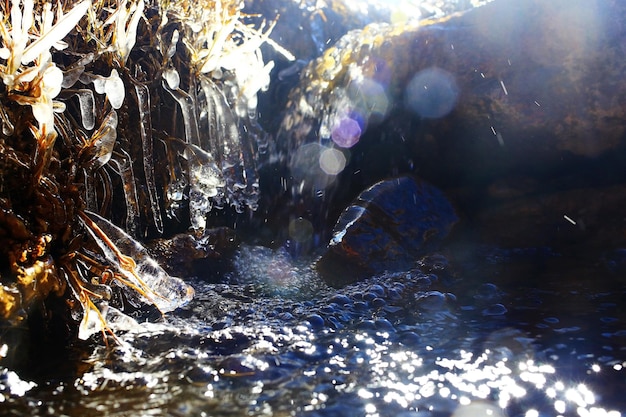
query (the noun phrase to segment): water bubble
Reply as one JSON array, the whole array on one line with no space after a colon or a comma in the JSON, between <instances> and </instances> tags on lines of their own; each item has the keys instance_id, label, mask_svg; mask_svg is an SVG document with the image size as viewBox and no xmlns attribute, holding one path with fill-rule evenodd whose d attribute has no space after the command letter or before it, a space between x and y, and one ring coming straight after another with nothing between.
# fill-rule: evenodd
<instances>
[{"instance_id":1,"label":"water bubble","mask_svg":"<svg viewBox=\"0 0 626 417\"><path fill-rule=\"evenodd\" d=\"M482 315L485 316L498 316L506 314L508 310L506 308L504 305L497 303L499 304L494 304L484 309L483 308Z\"/></svg>"},{"instance_id":2,"label":"water bubble","mask_svg":"<svg viewBox=\"0 0 626 417\"><path fill-rule=\"evenodd\" d=\"M332 130L331 136L333 141L339 146L345 148L349 148L355 145L359 141L362 131L361 127L357 121L349 117L343 117L335 125Z\"/></svg>"},{"instance_id":3,"label":"water bubble","mask_svg":"<svg viewBox=\"0 0 626 417\"><path fill-rule=\"evenodd\" d=\"M459 92L454 76L449 72L439 68L433 67L416 73L406 88L405 103L409 108L420 116L426 118L439 118L445 116L453 109L456 104Z\"/></svg>"}]
</instances>

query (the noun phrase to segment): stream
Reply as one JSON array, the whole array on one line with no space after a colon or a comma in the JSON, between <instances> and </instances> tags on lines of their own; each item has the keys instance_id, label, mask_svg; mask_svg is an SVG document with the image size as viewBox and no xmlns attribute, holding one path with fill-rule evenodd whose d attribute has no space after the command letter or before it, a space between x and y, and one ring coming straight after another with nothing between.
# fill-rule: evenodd
<instances>
[{"instance_id":1,"label":"stream","mask_svg":"<svg viewBox=\"0 0 626 417\"><path fill-rule=\"evenodd\" d=\"M231 274L229 284L208 284L200 277L191 282L197 295L191 303L160 321L141 325L118 323L120 344L113 346L96 345L90 356L79 360L86 371L78 377L29 382L5 371L0 382L17 396L4 396L4 415L105 416L195 415L200 416L480 416L620 416L624 405L626 315L620 307L626 295L626 285L618 278L621 253L615 253L613 259L567 259L542 248L511 250L482 247L457 248L454 256L437 254L422 259L415 269L377 276L339 290L328 288L309 267L306 259L292 259L286 251L244 245L235 256L236 271Z\"/></svg>"},{"instance_id":2,"label":"stream","mask_svg":"<svg viewBox=\"0 0 626 417\"><path fill-rule=\"evenodd\" d=\"M317 49L300 61L283 63L272 76L284 80L259 99L259 113L274 111L274 94L292 107L296 128L288 117L286 139L262 167L260 193L279 190L260 203L255 220L248 223L244 242L223 262L229 264L219 274L207 268L184 280L196 291L193 300L171 312L140 311L141 321L111 310L106 317L115 335L104 338L95 329L87 340L74 340L61 348L39 340L28 343L28 336L10 333L42 359L23 373L0 366L0 416L203 416L526 417L622 417L626 409L626 249L614 242L624 242L621 225L607 227L611 239L596 245L506 245L466 234L398 271L377 273L360 281L320 276L314 266L325 246L321 240L296 248L298 238L280 240L289 234L287 222L311 210L311 230L321 215L330 224L340 213L361 190L396 171L437 175L440 163L426 152L440 149L427 134L417 153L425 169L406 155L404 134L426 131L425 126L401 128L407 114L400 112L383 128L397 121L400 128L379 134L376 123L388 115L368 101L359 102L373 122L369 133L381 141L352 148L354 171L336 181L353 189L329 187L343 169L350 152L328 141L341 168L320 172L322 145L301 144L318 130L332 136L323 123L345 116L349 127L339 124L333 135L358 139L356 111L344 114L334 108L354 99L349 82L342 94L317 79L315 88L328 93L327 117L320 123L321 114L309 110L306 99L322 102L315 90L300 86L305 98L288 102L286 90L308 80L298 78L306 63L321 55L334 28L323 23L338 17L311 12L308 43ZM450 192L466 198L465 207L485 207L475 189L489 185L479 174L471 179L472 166L489 171L499 149L514 149L515 141L500 133L477 111L491 128L481 132L496 152L477 155L450 154L450 166L467 157L474 165L445 175ZM503 192L514 204L553 191L559 202L570 202L556 192L573 189L570 171L558 175L523 165L506 179L515 184ZM189 199L192 228L204 229L207 220L221 220L198 202L209 202L181 193L170 208L174 218L179 204ZM583 182L570 199L578 201L586 186L621 184L624 149L615 147L616 161L607 172L619 168L619 177ZM443 74L445 83L425 81L455 96L441 114L415 117L426 125L452 111L458 91L446 74L429 71L427 77ZM484 90L501 100L512 100L503 80L489 84L476 83L478 97ZM489 232L500 232L499 226L517 220L503 204L500 223L479 219ZM517 239L528 224L551 231L544 223L532 223L535 204L518 210L529 217L512 233ZM319 66L322 75L342 67L338 47ZM578 221L567 216L573 209L555 204L560 232ZM280 172L266 184L262 180L272 174L270 161L293 165L290 176ZM377 157L382 148L393 155L382 168L369 163L370 150ZM231 186L242 195L257 194L257 184L242 171L241 178L250 179L250 187ZM368 72L367 59L346 72L345 79ZM561 153L572 151L565 145L536 163L560 161ZM163 84L185 113L185 96ZM323 205L308 207L320 194L335 204L331 209ZM448 28L442 23L428 28L434 40ZM264 129L279 131L278 122L265 114ZM21 343L0 341L0 357L7 357L7 349ZM440 19L434 8L421 7L424 18ZM486 77L476 69L467 78L473 82ZM589 210L606 227L604 212ZM603 160L594 164L593 176L604 169ZM377 74L393 85L392 72ZM234 219L248 215L239 206ZM335 289L327 282L350 283ZM305 133L297 130L315 118ZM278 26L276 31L288 38L289 32ZM535 187L526 193L523 179ZM477 210L458 217L478 217ZM260 11L271 2L257 1ZM536 100L531 110L544 111ZM315 171L303 163L313 159ZM579 221L579 235L588 232ZM208 83L202 93L211 98ZM509 150L506 156L514 160L517 154ZM397 159L406 165L401 169L394 165ZM234 156L245 154L232 146ZM177 149L178 141L164 142ZM267 230L282 227L274 236ZM391 103L389 112L402 106Z\"/></svg>"}]
</instances>

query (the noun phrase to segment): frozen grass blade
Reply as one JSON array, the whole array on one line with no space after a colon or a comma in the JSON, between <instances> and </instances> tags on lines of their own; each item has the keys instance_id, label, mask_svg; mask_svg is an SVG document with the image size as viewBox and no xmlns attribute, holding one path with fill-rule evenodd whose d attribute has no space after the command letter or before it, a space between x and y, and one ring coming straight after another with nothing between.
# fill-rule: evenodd
<instances>
[{"instance_id":1,"label":"frozen grass blade","mask_svg":"<svg viewBox=\"0 0 626 417\"><path fill-rule=\"evenodd\" d=\"M36 40L29 45L24 51L21 58L21 62L25 65L31 62L37 57L43 53L48 52L53 45L64 38L77 25L81 18L85 15L91 4L91 0L87 0L75 5L70 12L62 16L49 30Z\"/></svg>"}]
</instances>

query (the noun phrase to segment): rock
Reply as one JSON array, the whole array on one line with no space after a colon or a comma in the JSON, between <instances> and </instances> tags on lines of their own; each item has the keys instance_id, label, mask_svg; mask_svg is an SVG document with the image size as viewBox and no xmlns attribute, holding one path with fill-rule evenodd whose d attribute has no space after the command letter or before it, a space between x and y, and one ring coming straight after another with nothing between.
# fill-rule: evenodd
<instances>
[{"instance_id":1,"label":"rock","mask_svg":"<svg viewBox=\"0 0 626 417\"><path fill-rule=\"evenodd\" d=\"M621 81L624 65L620 53L624 31L622 20L626 7L618 1L574 5L566 1L535 0L523 2L500 0L449 19L416 26L371 25L360 31L350 32L304 71L300 86L293 91L279 136L280 143L296 149L302 142L314 138L331 139L334 123L350 116L362 125L363 134L372 124L373 119L411 116L422 126L407 139L413 147L423 151L429 140L437 141L432 150L439 156L429 164L454 164L456 169L465 169L468 164L480 171L501 166L513 160L521 164L558 160L561 152L592 157L618 146L626 127L622 102L626 89ZM389 100L388 112L363 112L358 102L365 97L353 95L348 86L355 83L370 87L372 82L377 83ZM436 90L429 95L419 95L420 84ZM420 153L424 162L435 155ZM485 160L489 155L497 158Z\"/></svg>"},{"instance_id":2,"label":"rock","mask_svg":"<svg viewBox=\"0 0 626 417\"><path fill-rule=\"evenodd\" d=\"M197 236L191 233L181 233L169 238L161 238L152 240L146 243L147 248L151 255L172 275L184 277L199 275L207 277L206 271L210 270L213 275L218 275L223 270L227 260L239 243L238 239L234 230L227 227L218 227L204 230L201 236Z\"/></svg>"},{"instance_id":3,"label":"rock","mask_svg":"<svg viewBox=\"0 0 626 417\"><path fill-rule=\"evenodd\" d=\"M340 216L327 249L317 263L317 269L328 283L334 286L340 286L357 280L362 277L389 270L396 271L410 268L418 258L436 249L458 220L455 210L441 191L426 182L407 176L379 182L363 192L359 196Z\"/></svg>"},{"instance_id":4,"label":"rock","mask_svg":"<svg viewBox=\"0 0 626 417\"><path fill-rule=\"evenodd\" d=\"M585 190L601 190L600 194L611 194L612 187L626 182L622 167L626 156L626 125L623 45L626 4L618 1L572 3L565 0L499 0L447 19L410 26L375 24L347 34L302 71L301 83L291 92L281 127L276 135L276 150L285 161L311 141L344 153L347 162L344 169L320 191L318 170L308 170L308 177L294 177L293 183L281 184L315 214L315 204L333 208L344 207L358 191L383 178L412 172L452 195L466 217L489 230L481 235L499 239L498 233L507 233L507 244L514 246L530 241L548 245L552 238L536 232L554 212L562 220L572 191L583 197ZM528 210L516 210L516 216L506 214L506 204L520 207L521 199L529 197L551 202L536 217ZM353 129L349 149L341 134L348 120L359 125L360 131ZM503 210L497 213L503 221L489 222L494 197ZM616 242L619 233L598 240ZM547 239L522 239L526 236Z\"/></svg>"},{"instance_id":5,"label":"rock","mask_svg":"<svg viewBox=\"0 0 626 417\"><path fill-rule=\"evenodd\" d=\"M518 198L512 198L486 206L477 217L478 231L482 240L506 247L526 247L549 246L560 251L573 250L589 251L619 246L625 242L626 223L622 209L626 203L626 185L616 185L597 188L587 187L525 196Z\"/></svg>"}]
</instances>

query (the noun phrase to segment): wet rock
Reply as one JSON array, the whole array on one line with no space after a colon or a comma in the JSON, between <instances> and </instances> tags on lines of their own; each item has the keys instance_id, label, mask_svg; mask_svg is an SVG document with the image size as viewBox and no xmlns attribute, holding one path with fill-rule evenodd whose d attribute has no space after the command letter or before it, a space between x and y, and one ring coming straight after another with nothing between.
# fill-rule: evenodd
<instances>
[{"instance_id":1,"label":"wet rock","mask_svg":"<svg viewBox=\"0 0 626 417\"><path fill-rule=\"evenodd\" d=\"M498 203L486 206L477 217L482 240L508 247L521 246L529 247L547 245L560 251L575 250L588 250L612 247L624 244L626 225L622 209L626 203L626 185L615 185L596 188L580 188L569 190L548 192L516 198L510 198Z\"/></svg>"},{"instance_id":2,"label":"wet rock","mask_svg":"<svg viewBox=\"0 0 626 417\"><path fill-rule=\"evenodd\" d=\"M293 91L279 136L281 143L293 148L314 137L330 140L335 123L350 117L361 124L363 133L379 125L381 119L396 119L398 136L403 135L423 167L443 173L453 167L456 172L484 173L512 165L534 166L558 162L564 154L592 157L618 147L626 127L622 99L626 88L621 82L623 67L621 48L624 29L620 19L626 12L624 5L616 1L575 5L563 0L555 1L536 0L525 2L500 0L445 21L412 27L372 25L359 32L350 32L304 71L300 86ZM364 85L371 82L378 84L388 98L387 112L361 112L358 99L348 88L353 83ZM418 85L432 87L430 95L419 93Z\"/></svg>"},{"instance_id":3,"label":"wet rock","mask_svg":"<svg viewBox=\"0 0 626 417\"><path fill-rule=\"evenodd\" d=\"M617 1L574 3L563 0L533 0L529 1L499 0L443 21L425 22L416 27L375 24L348 33L302 72L300 84L292 90L281 126L276 135L276 149L286 159L312 140L350 155L345 168L322 193L328 207L344 207L358 191L383 178L409 172L418 174L447 192L453 192L460 211L487 231L482 237L496 237L495 244L507 239L507 245L550 244L555 236L564 243L573 230L564 233L562 208L574 201L568 197L574 189L583 199L584 189L594 189L606 196L615 186L626 182L622 167L626 156L626 126L623 48L625 5ZM289 184L306 207L313 206L319 193L319 178L309 171L309 176ZM550 203L541 210L517 210L517 216L506 215L506 207L520 208L520 199L528 197ZM346 153L346 141L336 140L347 124L359 124ZM497 216L504 220L490 223L493 201L498 200ZM618 236L606 227L608 235L596 239L611 242ZM500 239L501 225L505 239ZM587 210L580 205L574 210Z\"/></svg>"},{"instance_id":4,"label":"wet rock","mask_svg":"<svg viewBox=\"0 0 626 417\"><path fill-rule=\"evenodd\" d=\"M317 269L329 284L339 286L355 281L362 277L389 270L400 270L409 268L419 257L435 249L449 233L451 229L458 220L453 207L441 191L426 182L407 176L379 182L363 192L343 213L337 222L330 242L326 251L317 262Z\"/></svg>"},{"instance_id":5,"label":"wet rock","mask_svg":"<svg viewBox=\"0 0 626 417\"><path fill-rule=\"evenodd\" d=\"M226 227L205 229L200 237L190 233L182 233L169 238L154 239L146 244L148 250L170 274L183 277L199 275L206 277L206 273L199 273L208 267L217 275L226 267L228 257L238 245L238 241L235 231Z\"/></svg>"}]
</instances>

